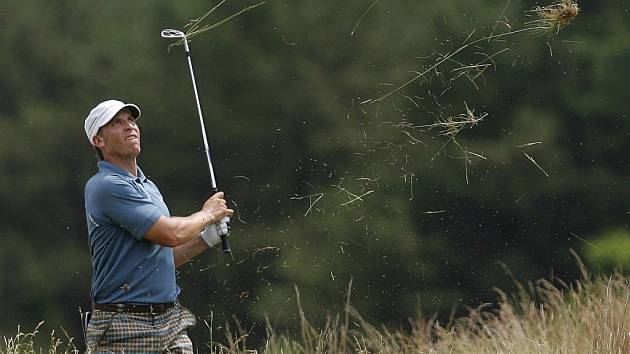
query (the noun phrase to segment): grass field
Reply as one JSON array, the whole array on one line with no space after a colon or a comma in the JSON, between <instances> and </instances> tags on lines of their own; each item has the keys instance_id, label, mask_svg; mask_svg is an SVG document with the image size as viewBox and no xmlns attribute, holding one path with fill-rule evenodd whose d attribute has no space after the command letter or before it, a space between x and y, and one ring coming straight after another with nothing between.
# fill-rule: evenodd
<instances>
[{"instance_id":1,"label":"grass field","mask_svg":"<svg viewBox=\"0 0 630 354\"><path fill-rule=\"evenodd\" d=\"M497 304L481 306L470 311L469 315L444 325L430 320L420 319L411 321L412 331L392 331L367 322L348 304L344 313L331 316L323 328L316 328L309 323L306 315L299 309L301 336L291 337L268 326L266 343L258 349L247 348L246 334L228 334L227 343L210 342L200 348L200 352L229 353L460 353L610 353L625 354L630 353L630 278L618 273L611 276L591 276L584 271L581 281L568 285L559 280L541 280L537 282L519 285L520 291L509 296L498 290L499 300ZM58 333L52 333L49 348L36 348L34 344L36 336L44 336L36 330L29 333L20 333L19 329L15 337L5 339L0 345L0 353L77 353L71 339Z\"/></svg>"}]
</instances>

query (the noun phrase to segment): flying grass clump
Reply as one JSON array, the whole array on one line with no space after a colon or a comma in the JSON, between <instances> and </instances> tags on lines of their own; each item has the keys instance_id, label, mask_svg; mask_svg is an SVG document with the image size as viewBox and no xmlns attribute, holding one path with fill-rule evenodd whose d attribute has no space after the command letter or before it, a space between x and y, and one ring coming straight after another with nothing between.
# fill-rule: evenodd
<instances>
[{"instance_id":1,"label":"flying grass clump","mask_svg":"<svg viewBox=\"0 0 630 354\"><path fill-rule=\"evenodd\" d=\"M474 40L470 40L475 31L471 32L461 46L444 54L440 54L436 56L436 62L421 72L415 72L415 76L378 98L365 100L361 104L368 104L380 103L392 95L399 92L416 81L422 78L426 78L431 72L435 72L446 63L452 62L457 55L469 48L478 48L479 45L484 42L503 40L508 37L523 33L544 33L553 32L557 33L572 22L575 17L579 14L579 7L577 3L572 0L560 0L552 4L543 7L538 6L528 11L538 18L525 23L525 27L518 29L513 29L508 25L509 31L501 33L492 33ZM460 72L455 78L463 76L470 78L470 75L461 75L461 72L469 73L471 68L486 70L484 66L478 64L473 66L463 66L455 71ZM504 49L493 55L493 57L508 50Z\"/></svg>"},{"instance_id":2,"label":"flying grass clump","mask_svg":"<svg viewBox=\"0 0 630 354\"><path fill-rule=\"evenodd\" d=\"M208 16L210 15L228 0L222 0L202 16L197 19L191 20L184 26L186 29L185 37L189 40L193 37L205 32L213 29L235 18L240 15L253 9L261 5L265 4L266 0L255 4L246 6L239 11L212 24L208 24L204 23ZM174 46L184 44L184 39L171 43L168 47L169 51Z\"/></svg>"},{"instance_id":3,"label":"flying grass clump","mask_svg":"<svg viewBox=\"0 0 630 354\"><path fill-rule=\"evenodd\" d=\"M555 33L557 34L563 28L570 24L579 13L579 7L577 3L571 0L562 0L553 4L542 7L538 6L530 10L538 19L528 22L528 24L533 26L532 29L540 32Z\"/></svg>"},{"instance_id":4,"label":"flying grass clump","mask_svg":"<svg viewBox=\"0 0 630 354\"><path fill-rule=\"evenodd\" d=\"M431 125L427 125L427 127L440 128L440 135L449 137L453 137L459 133L463 129L467 127L471 128L476 125L487 117L487 112L480 115L475 115L474 111L469 108L467 104L465 104L466 108L466 113L455 116L450 116L444 119L440 119L436 123Z\"/></svg>"},{"instance_id":5,"label":"flying grass clump","mask_svg":"<svg viewBox=\"0 0 630 354\"><path fill-rule=\"evenodd\" d=\"M510 46L501 43L514 43L505 39L526 34L556 34L569 25L578 15L580 11L578 4L573 0L552 0L553 2L545 6L537 6L528 11L526 15L536 17L525 23L519 28L512 27L507 19L500 19L496 22L506 25L507 30L503 32L496 32L496 25L488 35L477 35L477 30L472 30L459 46L453 47L445 53L436 52L422 59L429 61L423 66L422 70L412 71L414 75L403 83L395 85L392 89L376 98L364 100L361 104L375 104L379 105L376 110L378 115L380 104L397 93L408 100L416 107L421 108L420 104L402 91L415 83L419 86L426 85L430 87L428 93L435 102L438 108L442 106L437 100L453 87L453 83L461 78L467 79L475 89L479 91L478 79L482 78L489 68L496 67L494 58L511 50ZM432 124L417 125L405 120L401 123L392 124L392 126L400 128L413 144L422 141L410 135L409 129L421 131L436 131L438 136L447 138L445 142L431 160L440 154L450 143L458 146L464 153L464 157L460 157L467 163L470 155L485 159L482 155L472 153L463 146L455 139L464 128L471 128L483 121L487 114L477 115L466 106L466 113L455 116L440 116ZM492 43L501 47L493 53L486 54L486 43ZM466 59L473 55L483 57L480 61L470 62ZM441 89L441 94L436 95L431 92L433 88ZM422 107L429 114L435 113ZM432 81L435 77L440 80ZM404 111L395 106L400 112ZM421 100L419 96L413 96ZM436 82L432 87L432 82Z\"/></svg>"},{"instance_id":6,"label":"flying grass clump","mask_svg":"<svg viewBox=\"0 0 630 354\"><path fill-rule=\"evenodd\" d=\"M265 1L260 2L252 5L246 6L239 11L231 15L226 17L219 21L212 24L203 24L204 20L217 9L228 0L223 0L212 8L205 14L199 18L192 20L185 26L187 29L186 33L186 37L189 39L197 35L217 27L248 11L249 11L265 3Z\"/></svg>"}]
</instances>

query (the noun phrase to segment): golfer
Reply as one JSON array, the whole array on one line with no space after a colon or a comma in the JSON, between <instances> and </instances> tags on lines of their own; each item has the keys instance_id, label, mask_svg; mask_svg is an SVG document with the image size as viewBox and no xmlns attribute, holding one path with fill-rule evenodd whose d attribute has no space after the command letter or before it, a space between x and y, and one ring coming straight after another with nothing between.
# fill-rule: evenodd
<instances>
[{"instance_id":1,"label":"golfer","mask_svg":"<svg viewBox=\"0 0 630 354\"><path fill-rule=\"evenodd\" d=\"M85 330L87 353L193 353L193 347L186 330L196 323L194 315L178 303L179 288L176 283L175 269L221 241L219 236L227 233L229 218L234 210L228 209L222 192L216 193L206 201L200 211L185 217L172 217L158 188L141 170L136 160L141 151L141 134L136 122L142 113L137 105L110 99L97 105L85 119L85 131L98 156L98 172L85 185L85 207L92 268L91 298L93 305L92 316Z\"/></svg>"}]
</instances>

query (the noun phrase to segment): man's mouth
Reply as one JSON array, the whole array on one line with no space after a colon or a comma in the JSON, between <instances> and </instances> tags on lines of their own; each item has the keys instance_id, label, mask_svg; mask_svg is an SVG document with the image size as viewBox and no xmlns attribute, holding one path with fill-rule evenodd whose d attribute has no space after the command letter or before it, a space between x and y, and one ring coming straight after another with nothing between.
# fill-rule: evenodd
<instances>
[{"instance_id":1,"label":"man's mouth","mask_svg":"<svg viewBox=\"0 0 630 354\"><path fill-rule=\"evenodd\" d=\"M136 140L138 140L138 136L134 134L132 134L128 136L124 139L127 141Z\"/></svg>"}]
</instances>

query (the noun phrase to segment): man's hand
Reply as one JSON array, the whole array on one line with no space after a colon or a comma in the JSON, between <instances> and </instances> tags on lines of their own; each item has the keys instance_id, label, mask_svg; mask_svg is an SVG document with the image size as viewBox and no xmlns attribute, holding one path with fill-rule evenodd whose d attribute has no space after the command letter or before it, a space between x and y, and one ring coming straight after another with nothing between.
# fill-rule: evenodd
<instances>
[{"instance_id":1,"label":"man's hand","mask_svg":"<svg viewBox=\"0 0 630 354\"><path fill-rule=\"evenodd\" d=\"M227 208L226 203L223 192L217 192L205 202L203 206L202 211L206 213L209 217L208 224L219 224L225 218L233 215L234 211Z\"/></svg>"},{"instance_id":2,"label":"man's hand","mask_svg":"<svg viewBox=\"0 0 630 354\"><path fill-rule=\"evenodd\" d=\"M221 220L219 224L210 224L201 232L201 236L206 243L211 247L221 242L221 238L220 236L229 234L229 224L230 218L226 217Z\"/></svg>"}]
</instances>

